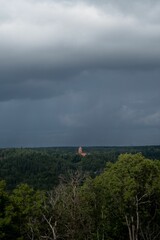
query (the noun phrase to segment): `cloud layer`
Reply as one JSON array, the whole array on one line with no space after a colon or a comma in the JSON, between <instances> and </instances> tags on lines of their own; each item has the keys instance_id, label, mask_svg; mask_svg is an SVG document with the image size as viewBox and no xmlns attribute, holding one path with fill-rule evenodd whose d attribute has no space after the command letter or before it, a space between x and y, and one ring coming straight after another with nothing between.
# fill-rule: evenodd
<instances>
[{"instance_id":1,"label":"cloud layer","mask_svg":"<svg viewBox=\"0 0 160 240\"><path fill-rule=\"evenodd\" d=\"M43 88L43 82L49 81L63 81L76 75L80 74L84 71L100 70L105 69L121 69L125 70L136 69L159 69L160 65L160 4L155 1L148 1L144 5L144 1L136 1L132 4L129 0L130 6L125 0L118 4L115 1L98 4L89 2L73 1L38 1L14 0L9 2L1 0L0 21L0 65L2 92L5 92L6 99L17 98L13 85L17 85L22 88L32 88L36 84L39 89ZM17 96L24 98L29 97L33 98L41 96L33 96L33 91ZM13 89L12 94L7 96L7 89ZM4 98L3 94L0 94L2 101ZM42 97L48 97L45 93Z\"/></svg>"},{"instance_id":2,"label":"cloud layer","mask_svg":"<svg viewBox=\"0 0 160 240\"><path fill-rule=\"evenodd\" d=\"M40 145L118 145L159 144L160 138L160 109L159 105L160 101L159 93L160 85L160 5L159 1L153 0L146 1L142 0L133 1L129 0L95 1L85 1L25 0L16 0L8 1L0 0L0 107L1 117L0 122L1 146Z\"/></svg>"}]
</instances>

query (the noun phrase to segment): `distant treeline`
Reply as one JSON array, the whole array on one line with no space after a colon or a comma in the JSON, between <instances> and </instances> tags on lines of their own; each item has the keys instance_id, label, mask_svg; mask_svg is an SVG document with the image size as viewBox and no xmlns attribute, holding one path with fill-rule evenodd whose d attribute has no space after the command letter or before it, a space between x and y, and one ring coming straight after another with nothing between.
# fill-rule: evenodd
<instances>
[{"instance_id":1,"label":"distant treeline","mask_svg":"<svg viewBox=\"0 0 160 240\"><path fill-rule=\"evenodd\" d=\"M70 172L73 172L77 170L82 172L89 176L94 177L102 172L105 167L107 162L116 162L120 154L125 153L130 153L134 154L140 152L147 158L154 159L160 159L160 146L147 146L143 147L84 147L83 150L89 154L83 158L76 154L78 148L74 147L48 148L28 148L0 149L0 179L5 180L7 185L7 189L11 189L15 188L18 184L22 183L26 183L35 188L41 190L47 190L51 189L59 183L59 176L62 175L68 176Z\"/></svg>"}]
</instances>

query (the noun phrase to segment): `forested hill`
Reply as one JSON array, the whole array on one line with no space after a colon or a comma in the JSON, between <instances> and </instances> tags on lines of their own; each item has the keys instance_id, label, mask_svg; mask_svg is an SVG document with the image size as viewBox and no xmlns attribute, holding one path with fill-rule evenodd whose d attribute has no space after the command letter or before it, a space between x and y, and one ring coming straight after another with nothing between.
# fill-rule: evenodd
<instances>
[{"instance_id":1,"label":"forested hill","mask_svg":"<svg viewBox=\"0 0 160 240\"><path fill-rule=\"evenodd\" d=\"M35 190L26 184L21 184L9 192L7 189L5 181L0 181L0 239L3 240L67 240L160 240L160 161L147 159L141 153L135 154L121 154L115 163L108 163L104 171L94 178L86 177L78 171L73 172L68 179L63 177L58 185L49 191L43 191Z\"/></svg>"},{"instance_id":2,"label":"forested hill","mask_svg":"<svg viewBox=\"0 0 160 240\"><path fill-rule=\"evenodd\" d=\"M0 180L5 180L7 184L7 188L11 189L15 188L18 184L23 183L27 183L31 186L37 189L43 189L47 190L52 188L59 183L59 176L63 175L67 176L70 171L79 170L89 175L93 176L97 175L102 172L105 167L107 162L116 162L116 161L121 153L136 153L140 152L146 157L152 159L160 159L160 146L147 146L143 147L84 147L83 150L89 154L84 158L77 155L77 147L46 148L38 148L4 149L0 149Z\"/></svg>"}]
</instances>

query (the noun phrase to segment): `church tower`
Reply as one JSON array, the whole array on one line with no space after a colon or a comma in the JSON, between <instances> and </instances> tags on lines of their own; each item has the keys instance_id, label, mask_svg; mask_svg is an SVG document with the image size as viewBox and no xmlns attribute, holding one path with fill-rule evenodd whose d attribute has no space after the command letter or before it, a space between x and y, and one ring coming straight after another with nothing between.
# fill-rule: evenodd
<instances>
[{"instance_id":1,"label":"church tower","mask_svg":"<svg viewBox=\"0 0 160 240\"><path fill-rule=\"evenodd\" d=\"M79 147L78 150L78 155L82 156L83 157L84 157L88 154L84 152L83 151L82 147Z\"/></svg>"}]
</instances>

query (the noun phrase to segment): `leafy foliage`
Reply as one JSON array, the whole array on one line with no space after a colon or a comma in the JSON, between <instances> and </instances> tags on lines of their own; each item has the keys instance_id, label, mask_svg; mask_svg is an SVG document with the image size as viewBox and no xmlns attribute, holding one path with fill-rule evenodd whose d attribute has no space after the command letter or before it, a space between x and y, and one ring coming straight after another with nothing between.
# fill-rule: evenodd
<instances>
[{"instance_id":1,"label":"leafy foliage","mask_svg":"<svg viewBox=\"0 0 160 240\"><path fill-rule=\"evenodd\" d=\"M40 240L44 239L51 240L110 240L159 240L160 234L160 161L148 159L140 153L132 154L120 154L117 161L108 162L109 158L109 152L106 161L107 163L105 169L100 171L96 177L85 177L84 171L76 171L77 168L82 169L84 163L84 159L68 153L63 155L73 171L71 175L68 171L65 177L61 175L60 180L58 185L53 184L52 190L35 190L26 183L22 183L18 185L12 190L7 190L5 181L0 181L0 239L5 240ZM16 156L15 161L16 163L19 153L21 157L26 155L34 161L34 156L48 156L49 153L36 150L36 154L32 149L22 152L13 152L12 158ZM60 154L52 152L51 156L58 160ZM69 169L66 163L62 164L60 159L61 169ZM88 155L85 160L91 162L91 155ZM10 156L8 152L8 158L1 160L7 162ZM104 157L102 153L101 161ZM26 175L24 170L23 175ZM19 162L20 168L22 167ZM34 162L31 168L34 166Z\"/></svg>"}]
</instances>

